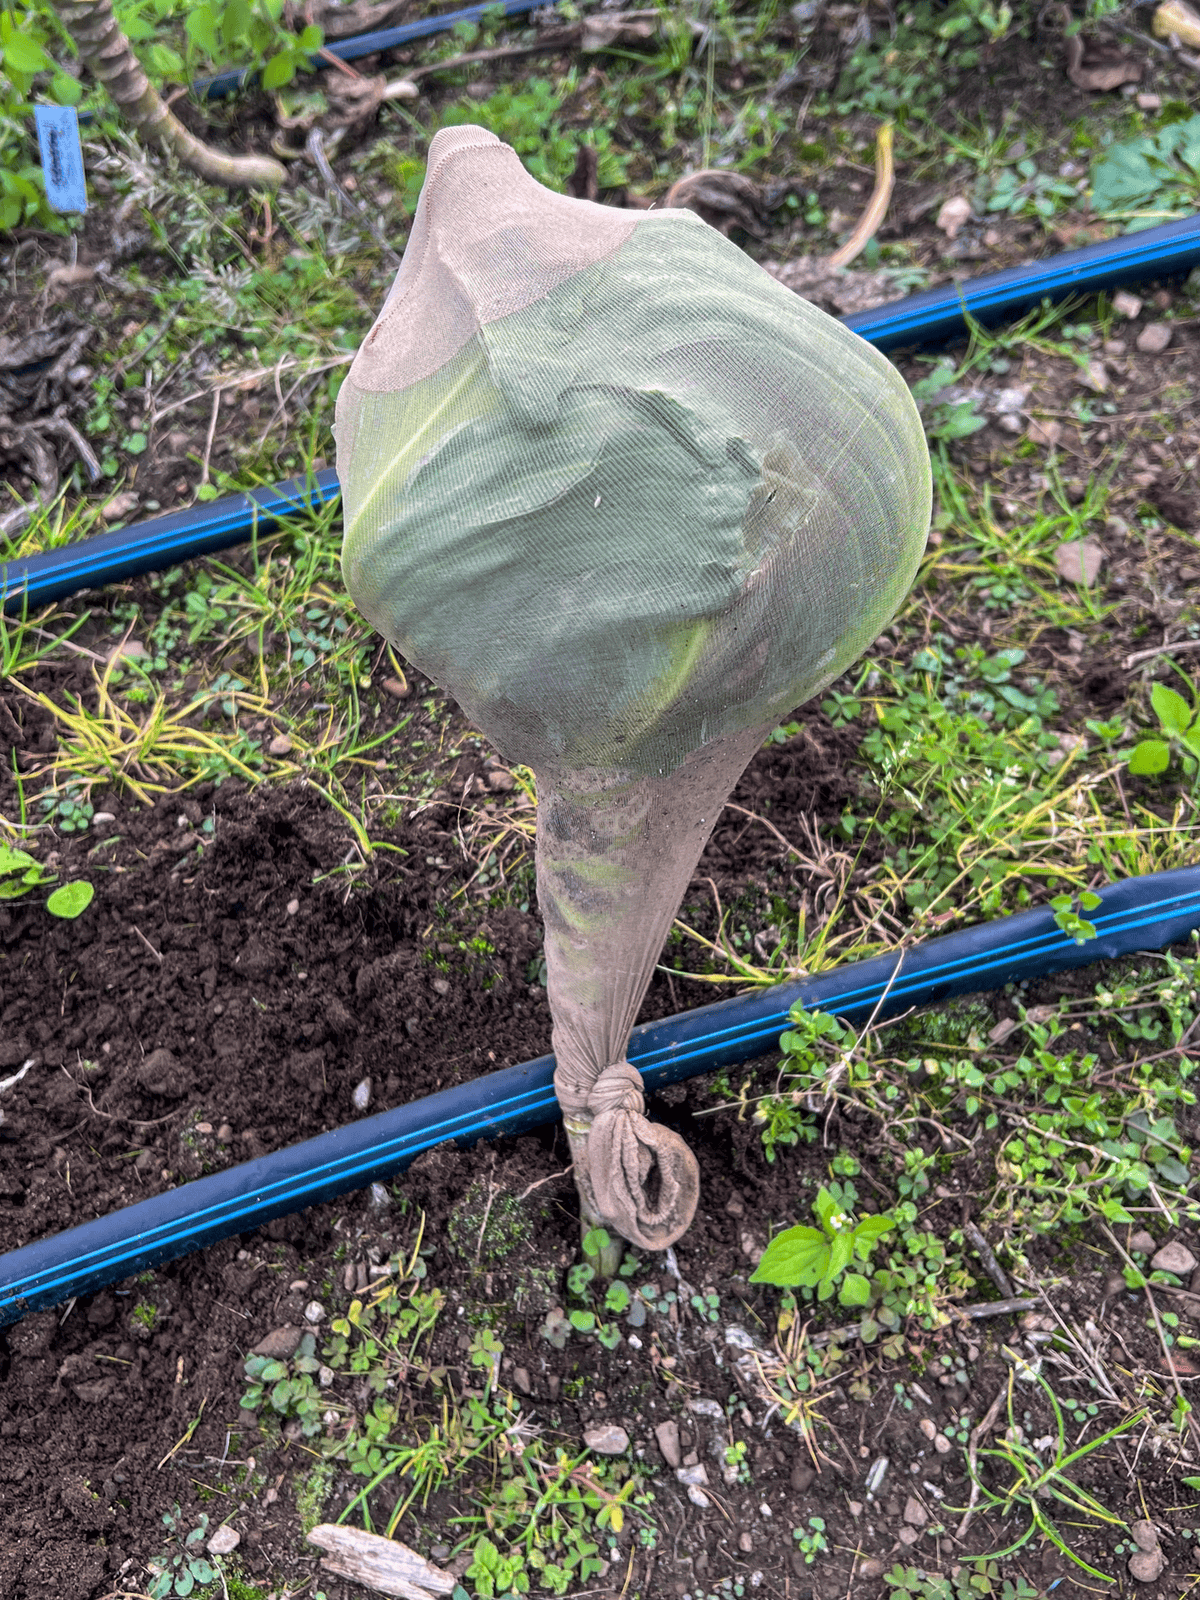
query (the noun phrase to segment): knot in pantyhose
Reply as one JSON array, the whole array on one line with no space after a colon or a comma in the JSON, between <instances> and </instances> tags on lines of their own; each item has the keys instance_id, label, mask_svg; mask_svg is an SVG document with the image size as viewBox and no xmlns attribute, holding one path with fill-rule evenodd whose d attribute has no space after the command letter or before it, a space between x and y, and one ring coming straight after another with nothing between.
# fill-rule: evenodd
<instances>
[{"instance_id":1,"label":"knot in pantyhose","mask_svg":"<svg viewBox=\"0 0 1200 1600\"><path fill-rule=\"evenodd\" d=\"M664 1249L682 1234L692 1219L699 1196L699 1170L697 1160L680 1136L670 1129L650 1122L645 1116L640 1074L625 1060L605 1068L590 1089L587 1102L594 1117L589 1137L591 1178L599 1210L622 1236L644 1249Z\"/></svg>"}]
</instances>

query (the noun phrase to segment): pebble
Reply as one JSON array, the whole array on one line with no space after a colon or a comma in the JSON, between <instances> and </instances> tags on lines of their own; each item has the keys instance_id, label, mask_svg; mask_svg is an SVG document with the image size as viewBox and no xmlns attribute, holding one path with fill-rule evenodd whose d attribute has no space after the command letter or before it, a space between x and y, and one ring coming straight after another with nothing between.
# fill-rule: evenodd
<instances>
[{"instance_id":1,"label":"pebble","mask_svg":"<svg viewBox=\"0 0 1200 1600\"><path fill-rule=\"evenodd\" d=\"M723 1424L725 1420L724 1408L714 1399L702 1397L698 1397L687 1401L688 1409L695 1414L707 1417Z\"/></svg>"},{"instance_id":2,"label":"pebble","mask_svg":"<svg viewBox=\"0 0 1200 1600\"><path fill-rule=\"evenodd\" d=\"M790 1484L793 1490L799 1493L804 1493L811 1487L816 1477L816 1471L811 1465L801 1462L797 1462L792 1469L790 1477Z\"/></svg>"},{"instance_id":3,"label":"pebble","mask_svg":"<svg viewBox=\"0 0 1200 1600\"><path fill-rule=\"evenodd\" d=\"M1157 1250L1150 1262L1152 1269L1168 1272L1180 1276L1188 1276L1197 1266L1197 1259L1188 1248L1178 1241L1170 1241Z\"/></svg>"},{"instance_id":4,"label":"pebble","mask_svg":"<svg viewBox=\"0 0 1200 1600\"><path fill-rule=\"evenodd\" d=\"M1141 352L1149 354L1160 354L1170 345L1173 330L1170 325L1163 323L1149 323L1140 331L1135 341L1137 349Z\"/></svg>"},{"instance_id":5,"label":"pebble","mask_svg":"<svg viewBox=\"0 0 1200 1600\"><path fill-rule=\"evenodd\" d=\"M335 1376L334 1370L327 1366L321 1365L318 1370L318 1383L320 1387L325 1388L329 1387L333 1384Z\"/></svg>"},{"instance_id":6,"label":"pebble","mask_svg":"<svg viewBox=\"0 0 1200 1600\"><path fill-rule=\"evenodd\" d=\"M672 1418L656 1425L654 1429L655 1437L664 1459L670 1468L675 1469L680 1467L682 1459L679 1429L677 1424Z\"/></svg>"},{"instance_id":7,"label":"pebble","mask_svg":"<svg viewBox=\"0 0 1200 1600\"><path fill-rule=\"evenodd\" d=\"M1130 1578L1136 1578L1140 1584L1151 1584L1161 1578L1166 1564L1166 1558L1161 1550L1138 1550L1138 1554L1130 1556Z\"/></svg>"},{"instance_id":8,"label":"pebble","mask_svg":"<svg viewBox=\"0 0 1200 1600\"><path fill-rule=\"evenodd\" d=\"M698 1485L688 1485L687 1490L687 1496L690 1502L702 1509L708 1508L711 1504L710 1499Z\"/></svg>"},{"instance_id":9,"label":"pebble","mask_svg":"<svg viewBox=\"0 0 1200 1600\"><path fill-rule=\"evenodd\" d=\"M512 1379L514 1386L523 1394L528 1396L531 1392L531 1381L529 1372L526 1368L519 1366L512 1369Z\"/></svg>"},{"instance_id":10,"label":"pebble","mask_svg":"<svg viewBox=\"0 0 1200 1600\"><path fill-rule=\"evenodd\" d=\"M381 685L384 691L394 698L401 699L406 698L410 692L410 687L408 683L395 678L385 678Z\"/></svg>"},{"instance_id":11,"label":"pebble","mask_svg":"<svg viewBox=\"0 0 1200 1600\"><path fill-rule=\"evenodd\" d=\"M1062 437L1062 425L1057 420L1032 418L1026 429L1026 437L1033 443L1051 447L1057 444Z\"/></svg>"},{"instance_id":12,"label":"pebble","mask_svg":"<svg viewBox=\"0 0 1200 1600\"><path fill-rule=\"evenodd\" d=\"M390 1206L390 1197L385 1185L375 1182L370 1185L369 1194L369 1205L378 1210L382 1210Z\"/></svg>"},{"instance_id":13,"label":"pebble","mask_svg":"<svg viewBox=\"0 0 1200 1600\"><path fill-rule=\"evenodd\" d=\"M278 757L290 753L293 748L293 741L285 734L279 734L271 739L267 748L270 755Z\"/></svg>"},{"instance_id":14,"label":"pebble","mask_svg":"<svg viewBox=\"0 0 1200 1600\"><path fill-rule=\"evenodd\" d=\"M924 1527L928 1521L928 1514L924 1506L912 1495L907 1497L902 1515L903 1521L913 1527L920 1528Z\"/></svg>"},{"instance_id":15,"label":"pebble","mask_svg":"<svg viewBox=\"0 0 1200 1600\"><path fill-rule=\"evenodd\" d=\"M861 1517L864 1509L863 1503L853 1500L847 1500L847 1508L850 1515L855 1518Z\"/></svg>"},{"instance_id":16,"label":"pebble","mask_svg":"<svg viewBox=\"0 0 1200 1600\"><path fill-rule=\"evenodd\" d=\"M354 1263L347 1263L343 1270L343 1287L346 1293L351 1293L355 1290L356 1284L356 1268Z\"/></svg>"},{"instance_id":17,"label":"pebble","mask_svg":"<svg viewBox=\"0 0 1200 1600\"><path fill-rule=\"evenodd\" d=\"M745 1205L740 1196L734 1193L727 1202L724 1208L727 1214L736 1218L743 1216L745 1213Z\"/></svg>"},{"instance_id":18,"label":"pebble","mask_svg":"<svg viewBox=\"0 0 1200 1600\"><path fill-rule=\"evenodd\" d=\"M448 980L442 977L438 977L433 980L431 986L436 994L443 996L447 995L450 991L451 986Z\"/></svg>"},{"instance_id":19,"label":"pebble","mask_svg":"<svg viewBox=\"0 0 1200 1600\"><path fill-rule=\"evenodd\" d=\"M1140 1520L1133 1523L1130 1527L1130 1532L1139 1550L1146 1552L1159 1549L1159 1539L1157 1531L1153 1523L1148 1520Z\"/></svg>"},{"instance_id":20,"label":"pebble","mask_svg":"<svg viewBox=\"0 0 1200 1600\"><path fill-rule=\"evenodd\" d=\"M1104 550L1097 540L1090 539L1064 542L1057 547L1054 557L1057 572L1063 580L1090 587L1095 584L1104 560Z\"/></svg>"},{"instance_id":21,"label":"pebble","mask_svg":"<svg viewBox=\"0 0 1200 1600\"><path fill-rule=\"evenodd\" d=\"M584 1445L594 1452L602 1455L613 1456L624 1454L629 1448L630 1442L628 1433L618 1425L609 1423L585 1431L583 1437Z\"/></svg>"},{"instance_id":22,"label":"pebble","mask_svg":"<svg viewBox=\"0 0 1200 1600\"><path fill-rule=\"evenodd\" d=\"M1112 301L1113 309L1124 318L1131 320L1135 319L1140 313L1143 307L1143 300L1139 297L1126 290L1122 289L1114 295Z\"/></svg>"},{"instance_id":23,"label":"pebble","mask_svg":"<svg viewBox=\"0 0 1200 1600\"><path fill-rule=\"evenodd\" d=\"M907 1546L911 1546L917 1543L920 1538L920 1532L917 1528L910 1526L902 1526L899 1530L897 1536L900 1542Z\"/></svg>"},{"instance_id":24,"label":"pebble","mask_svg":"<svg viewBox=\"0 0 1200 1600\"><path fill-rule=\"evenodd\" d=\"M1110 357L1118 358L1127 355L1127 346L1126 341L1118 339L1105 340L1103 347L1104 354Z\"/></svg>"},{"instance_id":25,"label":"pebble","mask_svg":"<svg viewBox=\"0 0 1200 1600\"><path fill-rule=\"evenodd\" d=\"M371 1077L366 1077L355 1088L352 1095L352 1102L354 1109L360 1112L366 1111L370 1103L372 1088Z\"/></svg>"},{"instance_id":26,"label":"pebble","mask_svg":"<svg viewBox=\"0 0 1200 1600\"><path fill-rule=\"evenodd\" d=\"M1104 363L1093 358L1081 373L1080 380L1085 386L1098 393L1106 393L1109 387L1109 377Z\"/></svg>"},{"instance_id":27,"label":"pebble","mask_svg":"<svg viewBox=\"0 0 1200 1600\"><path fill-rule=\"evenodd\" d=\"M233 1128L227 1123L222 1123L217 1130L217 1138L219 1142L227 1144L231 1142L233 1138Z\"/></svg>"},{"instance_id":28,"label":"pebble","mask_svg":"<svg viewBox=\"0 0 1200 1600\"><path fill-rule=\"evenodd\" d=\"M742 1530L738 1536L738 1549L745 1554L750 1554L753 1550L753 1540L751 1535L747 1530Z\"/></svg>"},{"instance_id":29,"label":"pebble","mask_svg":"<svg viewBox=\"0 0 1200 1600\"><path fill-rule=\"evenodd\" d=\"M213 1132L213 1127L211 1123L207 1122L199 1122L195 1124L195 1130L198 1134L205 1135L211 1135Z\"/></svg>"},{"instance_id":30,"label":"pebble","mask_svg":"<svg viewBox=\"0 0 1200 1600\"><path fill-rule=\"evenodd\" d=\"M286 912L287 916L295 916L298 912L300 908L300 901L294 898L287 903Z\"/></svg>"},{"instance_id":31,"label":"pebble","mask_svg":"<svg viewBox=\"0 0 1200 1600\"><path fill-rule=\"evenodd\" d=\"M487 787L493 792L504 793L513 791L515 787L515 778L511 772L503 768L496 768L489 771L486 776Z\"/></svg>"},{"instance_id":32,"label":"pebble","mask_svg":"<svg viewBox=\"0 0 1200 1600\"><path fill-rule=\"evenodd\" d=\"M1130 1252L1150 1255L1156 1251L1157 1243L1153 1235L1147 1230L1143 1229L1134 1233L1128 1242L1128 1248Z\"/></svg>"},{"instance_id":33,"label":"pebble","mask_svg":"<svg viewBox=\"0 0 1200 1600\"><path fill-rule=\"evenodd\" d=\"M677 1468L675 1474L678 1481L684 1485L706 1485L709 1481L706 1467L702 1462Z\"/></svg>"},{"instance_id":34,"label":"pebble","mask_svg":"<svg viewBox=\"0 0 1200 1600\"><path fill-rule=\"evenodd\" d=\"M948 239L954 240L972 214L971 201L964 195L955 195L944 201L935 220L935 226L946 235Z\"/></svg>"},{"instance_id":35,"label":"pebble","mask_svg":"<svg viewBox=\"0 0 1200 1600\"><path fill-rule=\"evenodd\" d=\"M252 1348L251 1354L266 1356L276 1359L286 1359L293 1355L298 1347L304 1331L296 1325L283 1325L270 1333Z\"/></svg>"},{"instance_id":36,"label":"pebble","mask_svg":"<svg viewBox=\"0 0 1200 1600\"><path fill-rule=\"evenodd\" d=\"M859 1575L865 1579L870 1580L881 1578L886 1570L885 1564L881 1559L874 1557L868 1557L858 1568Z\"/></svg>"},{"instance_id":37,"label":"pebble","mask_svg":"<svg viewBox=\"0 0 1200 1600\"><path fill-rule=\"evenodd\" d=\"M1137 1582L1148 1583L1156 1582L1166 1567L1166 1560L1161 1550L1156 1548L1150 1551L1139 1550L1128 1561L1128 1571Z\"/></svg>"},{"instance_id":38,"label":"pebble","mask_svg":"<svg viewBox=\"0 0 1200 1600\"><path fill-rule=\"evenodd\" d=\"M93 814L92 821L93 826L100 826L115 822L116 818L114 813L103 811L98 811Z\"/></svg>"},{"instance_id":39,"label":"pebble","mask_svg":"<svg viewBox=\"0 0 1200 1600\"><path fill-rule=\"evenodd\" d=\"M288 1290L289 1293L298 1293L307 1290L309 1286L308 1280L303 1278L298 1278L289 1283Z\"/></svg>"},{"instance_id":40,"label":"pebble","mask_svg":"<svg viewBox=\"0 0 1200 1600\"><path fill-rule=\"evenodd\" d=\"M765 1245L751 1233L743 1232L740 1239L740 1247L742 1252L753 1265L757 1266L765 1251Z\"/></svg>"},{"instance_id":41,"label":"pebble","mask_svg":"<svg viewBox=\"0 0 1200 1600\"><path fill-rule=\"evenodd\" d=\"M223 1525L216 1530L207 1542L207 1548L210 1553L216 1555L227 1555L233 1552L241 1542L241 1534L227 1525Z\"/></svg>"},{"instance_id":42,"label":"pebble","mask_svg":"<svg viewBox=\"0 0 1200 1600\"><path fill-rule=\"evenodd\" d=\"M139 501L138 495L131 491L122 491L111 498L102 509L101 514L106 523L122 520L137 508ZM127 648L122 654L129 654Z\"/></svg>"},{"instance_id":43,"label":"pebble","mask_svg":"<svg viewBox=\"0 0 1200 1600\"><path fill-rule=\"evenodd\" d=\"M936 1434L936 1426L929 1418L922 1418L919 1425L921 1433L932 1442Z\"/></svg>"},{"instance_id":44,"label":"pebble","mask_svg":"<svg viewBox=\"0 0 1200 1600\"><path fill-rule=\"evenodd\" d=\"M948 1437L943 1433L936 1433L933 1441L935 1450L940 1455L948 1454L952 1449L952 1444Z\"/></svg>"},{"instance_id":45,"label":"pebble","mask_svg":"<svg viewBox=\"0 0 1200 1600\"><path fill-rule=\"evenodd\" d=\"M305 1308L304 1315L307 1322L315 1326L323 1322L326 1316L326 1308L319 1302L313 1299Z\"/></svg>"}]
</instances>

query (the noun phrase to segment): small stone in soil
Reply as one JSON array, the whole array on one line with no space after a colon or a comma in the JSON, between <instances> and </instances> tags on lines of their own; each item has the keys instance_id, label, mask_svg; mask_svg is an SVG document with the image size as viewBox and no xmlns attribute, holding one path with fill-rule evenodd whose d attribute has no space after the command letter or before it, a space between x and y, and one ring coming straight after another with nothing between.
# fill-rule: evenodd
<instances>
[{"instance_id":1,"label":"small stone in soil","mask_svg":"<svg viewBox=\"0 0 1200 1600\"><path fill-rule=\"evenodd\" d=\"M1155 1238L1148 1230L1143 1229L1134 1233L1128 1243L1128 1248L1132 1253L1151 1254L1157 1249Z\"/></svg>"},{"instance_id":2,"label":"small stone in soil","mask_svg":"<svg viewBox=\"0 0 1200 1600\"><path fill-rule=\"evenodd\" d=\"M598 1454L613 1456L624 1454L629 1448L629 1437L625 1430L616 1424L605 1424L585 1431L583 1438L586 1447Z\"/></svg>"},{"instance_id":3,"label":"small stone in soil","mask_svg":"<svg viewBox=\"0 0 1200 1600\"><path fill-rule=\"evenodd\" d=\"M945 1434L941 1433L937 1433L934 1438L934 1448L939 1455L944 1455L949 1453L952 1448L951 1442Z\"/></svg>"},{"instance_id":4,"label":"small stone in soil","mask_svg":"<svg viewBox=\"0 0 1200 1600\"><path fill-rule=\"evenodd\" d=\"M902 1545L911 1546L917 1543L920 1538L920 1531L914 1527L905 1525L899 1529L897 1537Z\"/></svg>"},{"instance_id":5,"label":"small stone in soil","mask_svg":"<svg viewBox=\"0 0 1200 1600\"><path fill-rule=\"evenodd\" d=\"M745 1215L745 1206L743 1201L735 1192L726 1203L725 1210L727 1214L736 1218Z\"/></svg>"},{"instance_id":6,"label":"small stone in soil","mask_svg":"<svg viewBox=\"0 0 1200 1600\"><path fill-rule=\"evenodd\" d=\"M375 1182L370 1185L369 1194L369 1204L376 1209L381 1210L390 1206L390 1197L386 1188L383 1184Z\"/></svg>"},{"instance_id":7,"label":"small stone in soil","mask_svg":"<svg viewBox=\"0 0 1200 1600\"><path fill-rule=\"evenodd\" d=\"M1120 290L1113 296L1112 303L1113 309L1121 316L1130 320L1135 319L1142 310L1143 302L1140 298L1126 290Z\"/></svg>"},{"instance_id":8,"label":"small stone in soil","mask_svg":"<svg viewBox=\"0 0 1200 1600\"><path fill-rule=\"evenodd\" d=\"M1162 1246L1153 1256L1150 1264L1153 1269L1164 1271L1180 1276L1185 1276L1191 1273L1197 1266L1196 1258L1188 1248L1178 1241L1170 1241Z\"/></svg>"},{"instance_id":9,"label":"small stone in soil","mask_svg":"<svg viewBox=\"0 0 1200 1600\"><path fill-rule=\"evenodd\" d=\"M671 1418L656 1425L654 1429L655 1437L663 1457L669 1467L676 1469L680 1467L682 1460L679 1429L677 1423Z\"/></svg>"},{"instance_id":10,"label":"small stone in soil","mask_svg":"<svg viewBox=\"0 0 1200 1600\"><path fill-rule=\"evenodd\" d=\"M1172 330L1169 325L1162 323L1150 323L1140 331L1135 342L1138 350L1143 353L1156 354L1163 352L1171 342Z\"/></svg>"},{"instance_id":11,"label":"small stone in soil","mask_svg":"<svg viewBox=\"0 0 1200 1600\"><path fill-rule=\"evenodd\" d=\"M1143 1551L1149 1551L1156 1550L1159 1546L1159 1536L1153 1523L1148 1520L1139 1520L1131 1525L1130 1532L1139 1549Z\"/></svg>"},{"instance_id":12,"label":"small stone in soil","mask_svg":"<svg viewBox=\"0 0 1200 1600\"><path fill-rule=\"evenodd\" d=\"M738 1548L742 1553L749 1554L753 1552L753 1540L751 1535L748 1531L744 1530L738 1534Z\"/></svg>"},{"instance_id":13,"label":"small stone in soil","mask_svg":"<svg viewBox=\"0 0 1200 1600\"><path fill-rule=\"evenodd\" d=\"M708 1508L711 1504L710 1499L701 1488L696 1485L688 1485L687 1490L687 1496L690 1502L702 1509Z\"/></svg>"},{"instance_id":14,"label":"small stone in soil","mask_svg":"<svg viewBox=\"0 0 1200 1600\"><path fill-rule=\"evenodd\" d=\"M915 1497L910 1495L906 1500L903 1512L903 1519L905 1523L918 1528L925 1526L928 1521L928 1514L923 1505Z\"/></svg>"},{"instance_id":15,"label":"small stone in soil","mask_svg":"<svg viewBox=\"0 0 1200 1600\"><path fill-rule=\"evenodd\" d=\"M881 1578L885 1570L885 1563L877 1557L869 1557L861 1563L857 1570L862 1578L870 1580Z\"/></svg>"},{"instance_id":16,"label":"small stone in soil","mask_svg":"<svg viewBox=\"0 0 1200 1600\"><path fill-rule=\"evenodd\" d=\"M326 1313L325 1307L320 1302L313 1300L305 1308L304 1315L307 1322L313 1325L318 1325L325 1319Z\"/></svg>"},{"instance_id":17,"label":"small stone in soil","mask_svg":"<svg viewBox=\"0 0 1200 1600\"><path fill-rule=\"evenodd\" d=\"M286 912L288 916L294 916L298 913L300 906L300 901L294 898L287 903Z\"/></svg>"},{"instance_id":18,"label":"small stone in soil","mask_svg":"<svg viewBox=\"0 0 1200 1600\"><path fill-rule=\"evenodd\" d=\"M361 1080L352 1093L352 1103L356 1111L365 1112L370 1104L372 1088L372 1080L368 1077Z\"/></svg>"},{"instance_id":19,"label":"small stone in soil","mask_svg":"<svg viewBox=\"0 0 1200 1600\"><path fill-rule=\"evenodd\" d=\"M294 1355L303 1335L303 1329L293 1325L283 1325L270 1333L252 1348L251 1354L266 1356L276 1359L286 1359Z\"/></svg>"},{"instance_id":20,"label":"small stone in soil","mask_svg":"<svg viewBox=\"0 0 1200 1600\"><path fill-rule=\"evenodd\" d=\"M285 734L279 734L272 738L268 745L268 754L278 757L290 753L293 747L291 739Z\"/></svg>"},{"instance_id":21,"label":"small stone in soil","mask_svg":"<svg viewBox=\"0 0 1200 1600\"><path fill-rule=\"evenodd\" d=\"M218 1528L208 1540L207 1547L209 1552L216 1555L227 1555L236 1549L241 1540L241 1535L234 1529L226 1525Z\"/></svg>"},{"instance_id":22,"label":"small stone in soil","mask_svg":"<svg viewBox=\"0 0 1200 1600\"><path fill-rule=\"evenodd\" d=\"M230 1143L233 1138L233 1131L231 1126L227 1123L222 1123L217 1130L217 1138L219 1142L226 1144Z\"/></svg>"},{"instance_id":23,"label":"small stone in soil","mask_svg":"<svg viewBox=\"0 0 1200 1600\"><path fill-rule=\"evenodd\" d=\"M514 1385L522 1394L529 1395L531 1391L531 1382L528 1370L523 1367L514 1367L512 1371L512 1378Z\"/></svg>"},{"instance_id":24,"label":"small stone in soil","mask_svg":"<svg viewBox=\"0 0 1200 1600\"><path fill-rule=\"evenodd\" d=\"M1129 1560L1128 1567L1130 1574L1136 1581L1146 1583L1155 1582L1161 1575L1167 1563L1161 1549L1156 1549L1149 1551L1138 1550Z\"/></svg>"},{"instance_id":25,"label":"small stone in soil","mask_svg":"<svg viewBox=\"0 0 1200 1600\"><path fill-rule=\"evenodd\" d=\"M792 1468L790 1482L792 1489L800 1493L806 1492L814 1482L817 1474L812 1466L798 1461Z\"/></svg>"},{"instance_id":26,"label":"small stone in soil","mask_svg":"<svg viewBox=\"0 0 1200 1600\"><path fill-rule=\"evenodd\" d=\"M936 1426L930 1418L922 1418L919 1424L920 1430L925 1437L931 1441L935 1438L936 1432Z\"/></svg>"},{"instance_id":27,"label":"small stone in soil","mask_svg":"<svg viewBox=\"0 0 1200 1600\"><path fill-rule=\"evenodd\" d=\"M697 1463L680 1467L676 1471L677 1480L683 1485L708 1484L707 1470L703 1463Z\"/></svg>"}]
</instances>

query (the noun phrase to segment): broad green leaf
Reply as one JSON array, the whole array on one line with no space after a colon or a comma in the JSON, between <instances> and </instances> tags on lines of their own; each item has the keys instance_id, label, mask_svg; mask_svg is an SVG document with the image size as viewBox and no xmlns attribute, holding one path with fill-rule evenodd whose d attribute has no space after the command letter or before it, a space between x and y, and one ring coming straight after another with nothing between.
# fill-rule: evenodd
<instances>
[{"instance_id":1,"label":"broad green leaf","mask_svg":"<svg viewBox=\"0 0 1200 1600\"><path fill-rule=\"evenodd\" d=\"M1167 733L1182 736L1192 722L1192 709L1184 698L1177 692L1161 683L1154 683L1151 690L1152 705L1162 727Z\"/></svg>"},{"instance_id":2,"label":"broad green leaf","mask_svg":"<svg viewBox=\"0 0 1200 1600\"><path fill-rule=\"evenodd\" d=\"M56 72L51 84L51 91L57 103L61 105L76 105L82 97L82 88L78 81L67 73Z\"/></svg>"},{"instance_id":3,"label":"broad green leaf","mask_svg":"<svg viewBox=\"0 0 1200 1600\"><path fill-rule=\"evenodd\" d=\"M859 1220L854 1231L857 1238L866 1239L872 1242L896 1227L896 1219L888 1215L866 1215Z\"/></svg>"},{"instance_id":4,"label":"broad green leaf","mask_svg":"<svg viewBox=\"0 0 1200 1600\"><path fill-rule=\"evenodd\" d=\"M34 864L34 858L22 850L0 843L0 874L25 870Z\"/></svg>"},{"instance_id":5,"label":"broad green leaf","mask_svg":"<svg viewBox=\"0 0 1200 1600\"><path fill-rule=\"evenodd\" d=\"M857 1273L851 1272L846 1274L839 1290L839 1302L845 1306L866 1306L870 1300L870 1284L867 1278Z\"/></svg>"},{"instance_id":6,"label":"broad green leaf","mask_svg":"<svg viewBox=\"0 0 1200 1600\"><path fill-rule=\"evenodd\" d=\"M33 73L49 69L52 63L40 44L26 34L14 33L4 44L4 63L7 68L25 73Z\"/></svg>"},{"instance_id":7,"label":"broad green leaf","mask_svg":"<svg viewBox=\"0 0 1200 1600\"><path fill-rule=\"evenodd\" d=\"M824 1277L830 1253L827 1236L820 1230L805 1226L797 1226L783 1231L771 1241L749 1281L764 1282L783 1287L802 1286L815 1287Z\"/></svg>"},{"instance_id":8,"label":"broad green leaf","mask_svg":"<svg viewBox=\"0 0 1200 1600\"><path fill-rule=\"evenodd\" d=\"M836 1234L830 1242L829 1258L823 1275L826 1280L834 1281L841 1275L849 1264L853 1253L854 1241L852 1232L848 1228L846 1231Z\"/></svg>"},{"instance_id":9,"label":"broad green leaf","mask_svg":"<svg viewBox=\"0 0 1200 1600\"><path fill-rule=\"evenodd\" d=\"M50 895L47 901L47 909L52 915L67 920L72 920L78 917L92 902L95 893L94 886L86 880L77 880L61 886Z\"/></svg>"},{"instance_id":10,"label":"broad green leaf","mask_svg":"<svg viewBox=\"0 0 1200 1600\"><path fill-rule=\"evenodd\" d=\"M819 1189L813 1204L813 1210L819 1219L823 1228L830 1234L836 1231L831 1222L832 1217L840 1212L841 1208L828 1189L823 1186Z\"/></svg>"},{"instance_id":11,"label":"broad green leaf","mask_svg":"<svg viewBox=\"0 0 1200 1600\"><path fill-rule=\"evenodd\" d=\"M1151 776L1160 774L1168 768L1170 757L1169 745L1161 740L1149 739L1141 741L1134 749L1129 759L1129 770L1132 774L1140 776Z\"/></svg>"},{"instance_id":12,"label":"broad green leaf","mask_svg":"<svg viewBox=\"0 0 1200 1600\"><path fill-rule=\"evenodd\" d=\"M262 83L264 88L270 90L280 88L291 82L295 75L296 70L295 59L291 51L280 51L269 59L262 71Z\"/></svg>"},{"instance_id":13,"label":"broad green leaf","mask_svg":"<svg viewBox=\"0 0 1200 1600\"><path fill-rule=\"evenodd\" d=\"M203 4L188 12L185 21L185 28L190 38L211 58L215 59L218 47L215 15L211 5Z\"/></svg>"}]
</instances>

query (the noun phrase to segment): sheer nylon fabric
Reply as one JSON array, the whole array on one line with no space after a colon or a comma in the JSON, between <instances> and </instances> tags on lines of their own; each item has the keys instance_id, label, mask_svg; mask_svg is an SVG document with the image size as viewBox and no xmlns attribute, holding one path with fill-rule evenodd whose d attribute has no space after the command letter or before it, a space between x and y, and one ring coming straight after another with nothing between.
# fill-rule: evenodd
<instances>
[{"instance_id":1,"label":"sheer nylon fabric","mask_svg":"<svg viewBox=\"0 0 1200 1600\"><path fill-rule=\"evenodd\" d=\"M527 176L514 153L480 128L439 132L401 272L338 397L337 439L345 522L344 569L353 598L378 629L452 696L509 760L527 762L539 775L538 867L560 1094L570 1127L596 1123L603 1182L579 1173L586 1208L651 1249L682 1232L696 1199L687 1160L642 1118L622 1064L628 1035L667 930L718 810L765 731L844 670L885 625L914 577L928 526L931 476L919 418L903 381L882 355L779 284L690 212L629 213L551 194Z\"/></svg>"}]
</instances>

